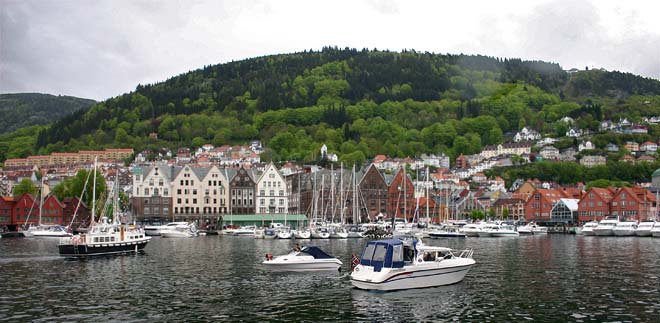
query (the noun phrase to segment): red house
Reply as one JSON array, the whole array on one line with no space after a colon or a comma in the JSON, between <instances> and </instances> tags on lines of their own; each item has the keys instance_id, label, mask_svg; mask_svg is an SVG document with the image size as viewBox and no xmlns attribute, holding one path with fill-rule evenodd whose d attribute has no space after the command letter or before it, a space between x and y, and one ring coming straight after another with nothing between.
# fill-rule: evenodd
<instances>
[{"instance_id":1,"label":"red house","mask_svg":"<svg viewBox=\"0 0 660 323\"><path fill-rule=\"evenodd\" d=\"M578 203L578 221L582 223L590 221L599 221L611 214L611 205L612 199L617 190L613 188L592 188L584 194Z\"/></svg>"},{"instance_id":2,"label":"red house","mask_svg":"<svg viewBox=\"0 0 660 323\"><path fill-rule=\"evenodd\" d=\"M0 198L0 229L6 226L8 227L13 224L12 221L12 212L15 203L13 197L4 197L4 196Z\"/></svg>"},{"instance_id":3,"label":"red house","mask_svg":"<svg viewBox=\"0 0 660 323\"><path fill-rule=\"evenodd\" d=\"M43 205L41 209L41 224L56 225L68 225L68 223L64 223L63 218L63 211L64 205L53 195L48 195L44 200Z\"/></svg>"},{"instance_id":4,"label":"red house","mask_svg":"<svg viewBox=\"0 0 660 323\"><path fill-rule=\"evenodd\" d=\"M405 218L408 222L412 222L412 218L414 214L416 206L416 201L414 197L415 190L412 181L407 175L404 169L401 167L394 177L388 188L388 217L395 217L401 219Z\"/></svg>"},{"instance_id":5,"label":"red house","mask_svg":"<svg viewBox=\"0 0 660 323\"><path fill-rule=\"evenodd\" d=\"M622 220L641 220L654 219L657 211L657 203L655 195L643 187L622 187L614 196L611 205L611 213L613 216L617 216Z\"/></svg>"},{"instance_id":6,"label":"red house","mask_svg":"<svg viewBox=\"0 0 660 323\"><path fill-rule=\"evenodd\" d=\"M571 198L566 196L564 192L560 190L550 189L542 189L536 188L530 196L525 205L525 217L527 222L549 222L551 219L551 212L554 205L562 198Z\"/></svg>"},{"instance_id":7,"label":"red house","mask_svg":"<svg viewBox=\"0 0 660 323\"><path fill-rule=\"evenodd\" d=\"M63 199L62 204L64 205L63 212L63 221L65 226L71 224L71 228L77 228L83 226L87 226L89 223L89 211L87 205L76 197L68 197Z\"/></svg>"},{"instance_id":8,"label":"red house","mask_svg":"<svg viewBox=\"0 0 660 323\"><path fill-rule=\"evenodd\" d=\"M38 224L39 218L39 202L35 197L28 193L25 193L17 199L14 205L14 211L12 215L12 224L20 226L26 224Z\"/></svg>"}]
</instances>

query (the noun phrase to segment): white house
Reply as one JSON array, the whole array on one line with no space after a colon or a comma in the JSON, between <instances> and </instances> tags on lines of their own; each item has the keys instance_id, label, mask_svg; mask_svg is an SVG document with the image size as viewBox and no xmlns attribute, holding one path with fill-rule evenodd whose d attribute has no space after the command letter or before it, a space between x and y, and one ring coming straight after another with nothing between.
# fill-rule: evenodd
<instances>
[{"instance_id":1,"label":"white house","mask_svg":"<svg viewBox=\"0 0 660 323\"><path fill-rule=\"evenodd\" d=\"M257 213L262 214L282 214L287 213L288 207L288 199L287 184L285 178L280 173L272 162L267 167L256 182L256 199L257 203L256 208Z\"/></svg>"},{"instance_id":2,"label":"white house","mask_svg":"<svg viewBox=\"0 0 660 323\"><path fill-rule=\"evenodd\" d=\"M566 132L566 136L568 137L572 137L576 138L581 136L582 134L582 130L572 127Z\"/></svg>"},{"instance_id":3,"label":"white house","mask_svg":"<svg viewBox=\"0 0 660 323\"><path fill-rule=\"evenodd\" d=\"M581 142L578 146L578 151L588 150L592 150L595 148L593 144L589 141L585 141L587 142Z\"/></svg>"},{"instance_id":4,"label":"white house","mask_svg":"<svg viewBox=\"0 0 660 323\"><path fill-rule=\"evenodd\" d=\"M540 133L532 129L527 129L529 128L525 127L523 129L514 136L514 142L527 141L535 140L539 140L541 137Z\"/></svg>"}]
</instances>

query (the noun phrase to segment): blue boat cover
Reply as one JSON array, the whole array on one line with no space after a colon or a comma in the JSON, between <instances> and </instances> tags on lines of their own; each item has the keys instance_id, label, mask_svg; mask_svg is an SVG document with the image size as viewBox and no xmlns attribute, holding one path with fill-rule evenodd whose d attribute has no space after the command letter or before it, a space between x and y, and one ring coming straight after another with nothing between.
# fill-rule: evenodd
<instances>
[{"instance_id":1,"label":"blue boat cover","mask_svg":"<svg viewBox=\"0 0 660 323\"><path fill-rule=\"evenodd\" d=\"M361 258L360 263L365 266L374 266L374 271L379 272L381 268L385 267L390 268L402 268L404 264L402 256L403 252L403 242L398 239L390 239L386 240L381 240L371 241L366 245ZM398 256L394 258L394 250L397 249Z\"/></svg>"},{"instance_id":2,"label":"blue boat cover","mask_svg":"<svg viewBox=\"0 0 660 323\"><path fill-rule=\"evenodd\" d=\"M305 246L301 251L309 254L315 258L316 259L329 259L336 258L326 253L322 250L319 248L315 246Z\"/></svg>"}]
</instances>

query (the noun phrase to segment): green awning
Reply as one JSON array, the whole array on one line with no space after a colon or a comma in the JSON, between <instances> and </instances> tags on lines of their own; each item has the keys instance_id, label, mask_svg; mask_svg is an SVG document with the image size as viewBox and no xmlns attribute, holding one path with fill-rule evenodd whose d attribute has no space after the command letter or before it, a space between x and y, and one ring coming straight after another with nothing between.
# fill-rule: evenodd
<instances>
[{"instance_id":1,"label":"green awning","mask_svg":"<svg viewBox=\"0 0 660 323\"><path fill-rule=\"evenodd\" d=\"M308 220L305 214L242 214L238 214L228 215L226 214L222 216L225 223L239 222L242 224L249 222L253 224L264 222L265 223L276 222L280 223L284 223L285 219L287 223L290 222L304 222Z\"/></svg>"}]
</instances>

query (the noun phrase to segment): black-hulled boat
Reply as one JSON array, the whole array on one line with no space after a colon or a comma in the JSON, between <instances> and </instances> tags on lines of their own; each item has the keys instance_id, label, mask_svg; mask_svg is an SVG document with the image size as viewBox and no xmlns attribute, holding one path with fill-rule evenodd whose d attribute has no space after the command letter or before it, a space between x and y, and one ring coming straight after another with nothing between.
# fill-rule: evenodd
<instances>
[{"instance_id":1,"label":"black-hulled boat","mask_svg":"<svg viewBox=\"0 0 660 323\"><path fill-rule=\"evenodd\" d=\"M143 229L125 224L114 224L110 223L104 218L101 223L92 225L86 234L79 234L69 237L61 239L58 247L60 255L69 258L82 258L92 256L118 254L125 254L136 253L142 250L151 238L146 236Z\"/></svg>"}]
</instances>

